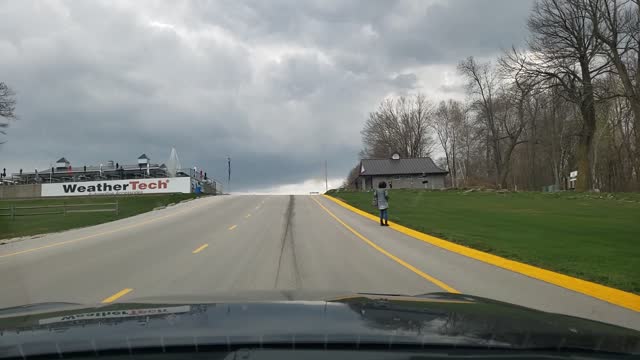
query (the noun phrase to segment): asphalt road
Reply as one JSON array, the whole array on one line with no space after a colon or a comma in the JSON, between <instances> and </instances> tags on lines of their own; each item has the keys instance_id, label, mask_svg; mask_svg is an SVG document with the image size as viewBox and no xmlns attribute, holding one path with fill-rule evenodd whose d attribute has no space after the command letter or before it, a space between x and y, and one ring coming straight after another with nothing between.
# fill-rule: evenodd
<instances>
[{"instance_id":1,"label":"asphalt road","mask_svg":"<svg viewBox=\"0 0 640 360\"><path fill-rule=\"evenodd\" d=\"M93 304L103 301L128 301L138 298L165 296L201 296L282 290L311 290L316 291L415 294L456 290L463 293L486 297L548 311L584 317L640 330L640 313L447 251L409 237L389 228L384 228L320 196L223 196L204 198L110 223L16 242L0 246L0 307L16 306L30 303L60 301Z\"/></svg>"}]
</instances>

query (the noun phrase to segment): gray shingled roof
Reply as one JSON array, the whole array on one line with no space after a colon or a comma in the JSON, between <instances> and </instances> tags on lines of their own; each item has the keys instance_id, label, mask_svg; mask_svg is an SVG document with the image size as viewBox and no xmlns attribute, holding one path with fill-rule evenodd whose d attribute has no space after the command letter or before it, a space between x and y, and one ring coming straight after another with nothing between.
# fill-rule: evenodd
<instances>
[{"instance_id":1,"label":"gray shingled roof","mask_svg":"<svg viewBox=\"0 0 640 360\"><path fill-rule=\"evenodd\" d=\"M365 159L361 160L361 175L398 175L421 174L425 173L428 174L442 173L446 175L447 171L438 167L430 158L408 158L399 160L385 159ZM362 171L364 167L364 172Z\"/></svg>"}]
</instances>

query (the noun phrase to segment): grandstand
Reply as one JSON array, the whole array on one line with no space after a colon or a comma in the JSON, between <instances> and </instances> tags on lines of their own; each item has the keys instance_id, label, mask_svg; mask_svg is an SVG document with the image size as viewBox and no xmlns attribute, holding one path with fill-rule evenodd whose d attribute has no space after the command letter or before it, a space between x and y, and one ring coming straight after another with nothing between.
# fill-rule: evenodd
<instances>
[{"instance_id":1,"label":"grandstand","mask_svg":"<svg viewBox=\"0 0 640 360\"><path fill-rule=\"evenodd\" d=\"M152 163L145 153L138 158L137 164L120 164L113 161L109 161L105 164L93 165L73 166L64 156L56 161L55 165L50 168L28 172L24 171L17 173L13 173L10 179L17 184L29 184L59 182L72 182L127 179L146 178L157 178L170 177L167 168L164 164L156 164ZM190 176L190 174L180 171L174 176Z\"/></svg>"},{"instance_id":2,"label":"grandstand","mask_svg":"<svg viewBox=\"0 0 640 360\"><path fill-rule=\"evenodd\" d=\"M31 171L25 171L21 169L16 173L3 177L0 185L13 185L59 183L94 181L178 177L190 177L192 181L192 188L207 193L222 193L222 188L221 184L212 179L202 169L192 168L182 169L176 152L173 148L167 162L168 166L164 164L153 163L149 157L145 154L140 155L135 163L123 164L110 160L106 164L74 166L66 157L61 157L48 169L35 169Z\"/></svg>"}]
</instances>

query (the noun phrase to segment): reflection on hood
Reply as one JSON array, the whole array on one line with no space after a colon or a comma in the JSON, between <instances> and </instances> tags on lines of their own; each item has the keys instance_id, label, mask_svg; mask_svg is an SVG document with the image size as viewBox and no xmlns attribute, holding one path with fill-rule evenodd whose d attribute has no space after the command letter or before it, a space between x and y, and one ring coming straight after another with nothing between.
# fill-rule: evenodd
<instances>
[{"instance_id":1,"label":"reflection on hood","mask_svg":"<svg viewBox=\"0 0 640 360\"><path fill-rule=\"evenodd\" d=\"M219 345L293 344L297 343L316 344L387 344L395 346L422 345L481 347L520 349L581 349L629 353L640 352L640 332L574 317L552 314L481 298L455 294L434 294L418 297L384 296L356 294L324 301L284 301L193 303L160 302L120 303L90 308L64 306L58 310L31 313L12 316L5 311L0 317L0 357L18 356L25 351L30 355L61 352L96 351L125 348L136 349L172 346Z\"/></svg>"}]
</instances>

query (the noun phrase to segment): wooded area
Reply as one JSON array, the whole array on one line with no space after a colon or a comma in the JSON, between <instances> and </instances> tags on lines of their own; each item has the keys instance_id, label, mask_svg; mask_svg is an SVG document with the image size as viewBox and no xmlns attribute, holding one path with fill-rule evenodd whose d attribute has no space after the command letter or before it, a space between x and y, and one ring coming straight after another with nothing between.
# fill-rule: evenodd
<instances>
[{"instance_id":1,"label":"wooded area","mask_svg":"<svg viewBox=\"0 0 640 360\"><path fill-rule=\"evenodd\" d=\"M436 162L449 169L450 187L487 186L525 190L541 190L543 186L553 185L565 190L570 172L578 170L576 191L640 191L640 0L537 0L528 20L529 38L525 49L512 49L493 61L484 63L470 57L459 62L458 70L467 82L468 102L450 100L435 104L421 94L384 100L375 112L370 113L362 133L364 148L360 155L365 158L388 158L394 151L405 157L430 156L438 145L445 155ZM359 167L354 167L344 185L349 186L359 174Z\"/></svg>"}]
</instances>

